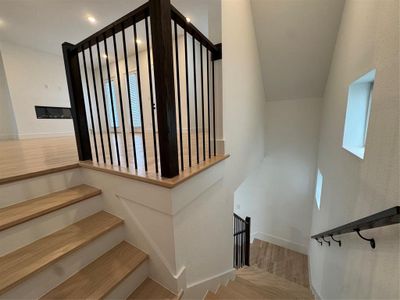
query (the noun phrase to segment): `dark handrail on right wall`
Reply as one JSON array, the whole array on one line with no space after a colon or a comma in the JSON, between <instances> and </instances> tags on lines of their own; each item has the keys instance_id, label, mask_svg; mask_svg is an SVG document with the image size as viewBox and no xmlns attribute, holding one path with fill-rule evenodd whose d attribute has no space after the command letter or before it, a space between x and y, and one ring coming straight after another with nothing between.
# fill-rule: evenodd
<instances>
[{"instance_id":1,"label":"dark handrail on right wall","mask_svg":"<svg viewBox=\"0 0 400 300\"><path fill-rule=\"evenodd\" d=\"M319 240L321 239L327 242L324 237L330 238L341 246L341 241L333 239L333 236L354 232L356 232L359 237L369 242L371 247L375 248L376 244L374 239L366 238L360 234L361 231L400 223L400 206L395 206L395 207L388 209L366 217L335 228L315 235L311 236L311 238L316 240L321 246L323 242Z\"/></svg>"}]
</instances>

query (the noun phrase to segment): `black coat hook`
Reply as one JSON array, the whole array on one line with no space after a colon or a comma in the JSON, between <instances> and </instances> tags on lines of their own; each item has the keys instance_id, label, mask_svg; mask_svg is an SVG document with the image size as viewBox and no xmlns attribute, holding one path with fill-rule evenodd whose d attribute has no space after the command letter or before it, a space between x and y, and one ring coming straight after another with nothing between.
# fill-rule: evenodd
<instances>
[{"instance_id":1,"label":"black coat hook","mask_svg":"<svg viewBox=\"0 0 400 300\"><path fill-rule=\"evenodd\" d=\"M370 243L371 248L375 249L376 245L375 240L373 238L371 239L366 238L361 235L360 233L360 229L355 229L355 230L360 238L364 240L369 241Z\"/></svg>"},{"instance_id":2,"label":"black coat hook","mask_svg":"<svg viewBox=\"0 0 400 300\"><path fill-rule=\"evenodd\" d=\"M331 239L339 244L339 246L340 248L342 243L341 240L338 240L334 239L333 235L330 235Z\"/></svg>"},{"instance_id":3,"label":"black coat hook","mask_svg":"<svg viewBox=\"0 0 400 300\"><path fill-rule=\"evenodd\" d=\"M315 238L315 239L322 247L322 241L319 240L319 238Z\"/></svg>"},{"instance_id":4,"label":"black coat hook","mask_svg":"<svg viewBox=\"0 0 400 300\"><path fill-rule=\"evenodd\" d=\"M322 240L328 244L330 246L331 245L329 239L328 241L324 239L326 238L322 237Z\"/></svg>"}]
</instances>

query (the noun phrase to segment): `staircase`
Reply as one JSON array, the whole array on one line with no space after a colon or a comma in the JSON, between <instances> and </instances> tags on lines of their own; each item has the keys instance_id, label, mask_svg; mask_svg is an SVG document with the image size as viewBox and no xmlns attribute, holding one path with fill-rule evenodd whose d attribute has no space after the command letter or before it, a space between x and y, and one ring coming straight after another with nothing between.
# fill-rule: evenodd
<instances>
[{"instance_id":1,"label":"staircase","mask_svg":"<svg viewBox=\"0 0 400 300\"><path fill-rule=\"evenodd\" d=\"M251 267L245 267L237 270L235 279L231 281L225 286L220 286L216 293L208 292L205 299L315 299L309 288L308 275L308 259L307 255L267 242L258 239L254 239L250 247L250 263Z\"/></svg>"},{"instance_id":2,"label":"staircase","mask_svg":"<svg viewBox=\"0 0 400 300\"><path fill-rule=\"evenodd\" d=\"M308 288L273 274L260 269L254 266L250 267L247 267L240 269L236 272L236 278L225 286L221 286L216 293L208 292L205 299L287 299L314 299L314 298L311 292Z\"/></svg>"},{"instance_id":3,"label":"staircase","mask_svg":"<svg viewBox=\"0 0 400 300\"><path fill-rule=\"evenodd\" d=\"M83 299L175 299L178 297L148 278L148 255L124 240L123 220L102 210L100 195L102 190L86 185L81 185L32 199L26 199L0 209L0 238L3 242L0 246L0 299Z\"/></svg>"}]
</instances>

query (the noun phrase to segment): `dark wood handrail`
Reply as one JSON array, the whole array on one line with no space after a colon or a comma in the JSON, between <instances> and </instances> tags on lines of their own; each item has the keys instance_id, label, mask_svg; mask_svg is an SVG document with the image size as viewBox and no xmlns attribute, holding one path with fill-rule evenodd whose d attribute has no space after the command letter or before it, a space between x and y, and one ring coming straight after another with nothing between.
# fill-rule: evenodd
<instances>
[{"instance_id":1,"label":"dark wood handrail","mask_svg":"<svg viewBox=\"0 0 400 300\"><path fill-rule=\"evenodd\" d=\"M102 29L93 34L87 38L80 42L75 45L75 49L84 50L90 47L88 46L96 43L101 42L106 39L112 36L114 30L116 34L117 33L128 27L132 26L135 23L137 23L150 15L149 2L146 3L115 21Z\"/></svg>"},{"instance_id":2,"label":"dark wood handrail","mask_svg":"<svg viewBox=\"0 0 400 300\"><path fill-rule=\"evenodd\" d=\"M335 228L311 236L311 238L317 240L326 238L333 238L333 236L340 235L353 232L357 233L361 238L365 238L360 235L360 231L396 224L400 223L400 206L396 206L391 208L374 214L357 220ZM372 239L366 239L366 240L370 241L372 247L375 248L375 241Z\"/></svg>"},{"instance_id":3,"label":"dark wood handrail","mask_svg":"<svg viewBox=\"0 0 400 300\"><path fill-rule=\"evenodd\" d=\"M187 30L187 32L193 36L204 46L214 54L212 55L218 55L218 54L220 50L218 46L213 44L206 36L191 23L187 22L186 17L181 13L172 5L171 6L171 16L174 21L183 28Z\"/></svg>"}]
</instances>

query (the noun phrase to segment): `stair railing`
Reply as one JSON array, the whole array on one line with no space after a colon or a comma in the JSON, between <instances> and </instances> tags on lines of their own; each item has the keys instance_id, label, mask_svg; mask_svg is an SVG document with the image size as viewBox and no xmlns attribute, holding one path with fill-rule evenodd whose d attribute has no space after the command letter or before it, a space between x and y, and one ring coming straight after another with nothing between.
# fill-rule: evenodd
<instances>
[{"instance_id":1,"label":"stair railing","mask_svg":"<svg viewBox=\"0 0 400 300\"><path fill-rule=\"evenodd\" d=\"M216 155L216 133L214 60L221 59L221 46L214 45L167 0L151 0L77 44L63 43L63 53L77 145L79 160L132 169L143 168L146 173L151 162L157 175L161 171L161 176L170 178L178 175L180 171L193 165L192 153L195 153L197 164ZM184 59L179 51L184 42ZM185 70L184 75L179 71L183 65ZM138 35L145 35L144 43ZM143 42L145 50L140 49ZM132 35L133 43L129 42ZM186 102L183 106L184 95Z\"/></svg>"},{"instance_id":2,"label":"stair railing","mask_svg":"<svg viewBox=\"0 0 400 300\"><path fill-rule=\"evenodd\" d=\"M346 224L327 231L316 234L311 236L312 239L314 239L322 246L324 241L328 246L331 246L331 241L324 239L326 238L330 239L341 247L342 245L342 241L334 238L334 236L355 232L362 239L369 242L370 245L373 250L376 246L376 242L374 238L367 238L363 236L360 232L366 230L379 227L387 226L400 223L400 206L395 206L395 207L382 211Z\"/></svg>"},{"instance_id":3,"label":"stair railing","mask_svg":"<svg viewBox=\"0 0 400 300\"><path fill-rule=\"evenodd\" d=\"M233 237L234 239L234 248L233 263L234 267L238 269L244 266L250 266L250 232L251 218L247 216L244 220L241 217L234 213L234 219L233 217L234 225Z\"/></svg>"}]
</instances>

